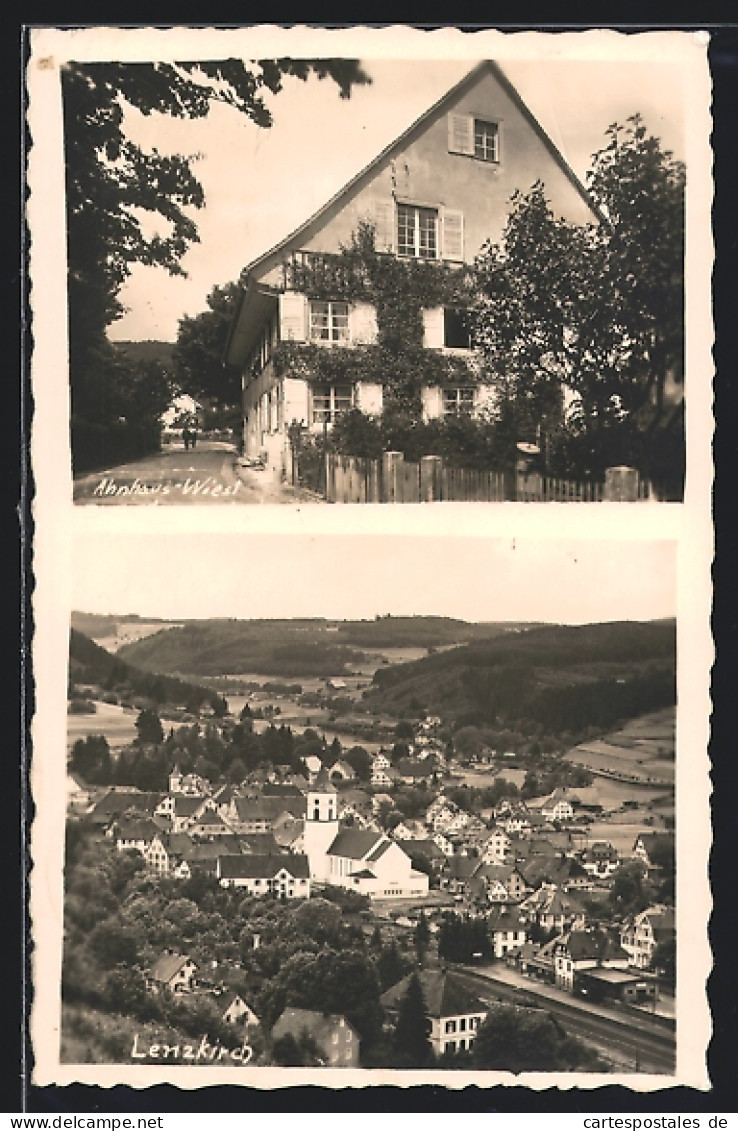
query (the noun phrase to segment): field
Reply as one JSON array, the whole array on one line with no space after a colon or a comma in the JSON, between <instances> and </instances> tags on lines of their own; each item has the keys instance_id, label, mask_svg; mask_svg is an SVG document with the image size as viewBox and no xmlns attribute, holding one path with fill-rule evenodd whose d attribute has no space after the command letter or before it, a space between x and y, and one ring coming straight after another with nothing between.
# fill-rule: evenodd
<instances>
[{"instance_id":1,"label":"field","mask_svg":"<svg viewBox=\"0 0 738 1131\"><path fill-rule=\"evenodd\" d=\"M624 781L673 787L675 779L675 710L671 708L656 712L631 721L618 731L599 739L580 744L565 755L568 761L585 767L593 772Z\"/></svg>"}]
</instances>

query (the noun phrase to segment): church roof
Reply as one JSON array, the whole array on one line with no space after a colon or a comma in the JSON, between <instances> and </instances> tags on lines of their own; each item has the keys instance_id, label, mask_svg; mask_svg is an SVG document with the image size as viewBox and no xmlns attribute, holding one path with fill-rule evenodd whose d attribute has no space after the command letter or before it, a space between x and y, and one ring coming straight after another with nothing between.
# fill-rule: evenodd
<instances>
[{"instance_id":1,"label":"church roof","mask_svg":"<svg viewBox=\"0 0 738 1131\"><path fill-rule=\"evenodd\" d=\"M328 855L339 856L351 859L362 860L369 858L369 854L378 847L383 839L383 834L368 830L352 828L340 830L328 849Z\"/></svg>"}]
</instances>

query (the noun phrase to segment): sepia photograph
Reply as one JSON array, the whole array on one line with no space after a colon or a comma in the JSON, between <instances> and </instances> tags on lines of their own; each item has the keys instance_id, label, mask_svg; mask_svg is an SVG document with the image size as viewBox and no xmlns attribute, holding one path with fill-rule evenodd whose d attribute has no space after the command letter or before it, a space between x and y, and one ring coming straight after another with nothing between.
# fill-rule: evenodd
<instances>
[{"instance_id":1,"label":"sepia photograph","mask_svg":"<svg viewBox=\"0 0 738 1131\"><path fill-rule=\"evenodd\" d=\"M35 29L28 68L34 514L29 1037L34 1087L243 1089L412 1087L524 1089L709 1090L710 765L712 366L708 36L700 33L430 33L410 28L127 28Z\"/></svg>"},{"instance_id":2,"label":"sepia photograph","mask_svg":"<svg viewBox=\"0 0 738 1131\"><path fill-rule=\"evenodd\" d=\"M287 538L265 538L239 560L229 534L208 539L186 558L178 553L185 536L161 535L145 586L137 583L140 537L77 538L69 642L64 788L63 943L59 999L59 1067L88 1082L109 1065L117 1081L184 1079L197 1087L190 1069L220 1068L255 1086L266 1086L274 1070L355 1070L365 1082L383 1082L387 1073L562 1074L599 1082L632 1077L650 1087L676 1077L680 999L676 979L680 938L676 912L677 842L675 786L683 753L677 743L676 546L672 541L634 543L428 538L426 549L437 565L421 593L414 583L415 538L331 537L299 541L304 586L288 590ZM272 571L259 615L252 612L250 594L267 561ZM351 579L335 584L328 564L338 559ZM703 892L689 894L693 937ZM165 564L173 557L185 563L173 587ZM201 586L218 560L219 587Z\"/></svg>"},{"instance_id":3,"label":"sepia photograph","mask_svg":"<svg viewBox=\"0 0 738 1131\"><path fill-rule=\"evenodd\" d=\"M679 61L665 56L648 62L566 59L248 59L127 62L71 59L61 67L67 228L69 365L74 498L79 504L374 503L449 501L680 501L684 490L685 75Z\"/></svg>"}]
</instances>

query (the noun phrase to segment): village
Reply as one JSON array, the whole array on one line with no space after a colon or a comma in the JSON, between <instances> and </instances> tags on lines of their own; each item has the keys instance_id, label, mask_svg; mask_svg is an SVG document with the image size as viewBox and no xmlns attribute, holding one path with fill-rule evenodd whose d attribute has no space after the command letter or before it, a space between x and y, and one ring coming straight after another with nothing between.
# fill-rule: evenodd
<instances>
[{"instance_id":1,"label":"village","mask_svg":"<svg viewBox=\"0 0 738 1131\"><path fill-rule=\"evenodd\" d=\"M673 792L674 709L652 713L571 749L544 753L530 743L516 750L492 749L459 730L454 737L440 713L396 721L388 741L351 742L351 722L340 718L341 740L293 718L304 689L270 683L228 701L240 711L218 717L207 707L199 719L175 726L142 709L132 750L166 758L166 789L150 789L132 772L132 784L92 784L76 771L73 746L68 771L68 841L110 875L122 896L105 904L111 926L97 950L108 983L134 976L135 992L98 997L103 1013L141 1018L132 1043L119 1040L115 1060L177 1058L187 1046L161 1031L186 1031L188 1007L201 1025L190 1053L198 1061L221 1055L230 1063L336 1066L526 1067L527 1061L482 1060L474 1047L496 1016L511 1010L518 1025L552 1024L581 1046L572 1063L595 1070L673 1071L675 1031L674 799ZM205 775L207 763L192 757L199 742L212 751L242 732L273 753L243 773ZM408 1062L397 1048L413 995L420 988L426 1060ZM359 985L322 988L321 951L360 963ZM348 676L313 681L309 710L338 697L361 700L361 682ZM95 719L75 715L77 745L94 741ZM293 982L286 974L308 951L312 966ZM67 901L77 885L68 847ZM285 950L284 924L301 929ZM79 985L65 995L70 1004L86 998ZM88 1039L85 1054L95 1060L97 1043ZM139 945L127 947L121 941L138 932ZM312 997L303 978L317 978ZM542 794L537 785L561 782Z\"/></svg>"}]
</instances>

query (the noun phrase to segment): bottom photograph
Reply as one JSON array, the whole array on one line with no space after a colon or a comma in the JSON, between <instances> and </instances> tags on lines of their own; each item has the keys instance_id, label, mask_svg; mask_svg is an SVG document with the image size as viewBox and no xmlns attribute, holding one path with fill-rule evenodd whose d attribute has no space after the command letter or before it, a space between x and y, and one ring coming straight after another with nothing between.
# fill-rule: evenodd
<instances>
[{"instance_id":1,"label":"bottom photograph","mask_svg":"<svg viewBox=\"0 0 738 1131\"><path fill-rule=\"evenodd\" d=\"M673 1078L677 1064L675 782L677 767L676 553L674 543L588 543L382 538L289 539L283 555L251 538L239 558L228 535L179 552L178 536L165 537L143 580L136 538L83 538L76 547L68 665L63 934L58 1058L61 1066L108 1066L121 1084L135 1066L164 1081L184 1072L193 1088L215 1067L255 1086L261 1069L330 1069L629 1075Z\"/></svg>"}]
</instances>

